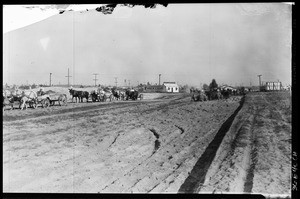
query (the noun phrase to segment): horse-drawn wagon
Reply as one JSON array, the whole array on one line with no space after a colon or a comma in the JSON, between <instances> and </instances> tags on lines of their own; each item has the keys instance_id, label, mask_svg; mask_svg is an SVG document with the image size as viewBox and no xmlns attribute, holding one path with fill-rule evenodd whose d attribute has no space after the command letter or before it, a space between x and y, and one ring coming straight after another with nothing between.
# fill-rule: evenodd
<instances>
[{"instance_id":1,"label":"horse-drawn wagon","mask_svg":"<svg viewBox=\"0 0 300 199\"><path fill-rule=\"evenodd\" d=\"M55 105L55 102L58 102L60 106L65 105L66 107L67 103L67 98L66 94L53 93L51 94L45 94L37 97L37 103L35 104L41 104L43 108L45 107L49 107L51 105Z\"/></svg>"}]
</instances>

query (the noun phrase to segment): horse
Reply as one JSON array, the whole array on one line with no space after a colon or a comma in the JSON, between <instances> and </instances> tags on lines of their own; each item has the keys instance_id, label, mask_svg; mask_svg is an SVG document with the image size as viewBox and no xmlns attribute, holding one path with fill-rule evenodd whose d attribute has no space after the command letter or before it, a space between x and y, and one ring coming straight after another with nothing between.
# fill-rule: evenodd
<instances>
[{"instance_id":1,"label":"horse","mask_svg":"<svg viewBox=\"0 0 300 199\"><path fill-rule=\"evenodd\" d=\"M25 110L27 107L27 103L30 102L30 106L34 105L34 104L36 105L37 103L37 98L38 96L36 92L31 90L27 91L22 91L22 93L20 101L20 109L23 110L25 106ZM35 108L37 106L32 106Z\"/></svg>"},{"instance_id":2,"label":"horse","mask_svg":"<svg viewBox=\"0 0 300 199\"><path fill-rule=\"evenodd\" d=\"M92 99L92 102L100 101L100 97L97 90L94 90L90 92L90 95Z\"/></svg>"},{"instance_id":3,"label":"horse","mask_svg":"<svg viewBox=\"0 0 300 199\"><path fill-rule=\"evenodd\" d=\"M3 90L3 96L6 97L10 97L12 95L10 90Z\"/></svg>"},{"instance_id":4,"label":"horse","mask_svg":"<svg viewBox=\"0 0 300 199\"><path fill-rule=\"evenodd\" d=\"M22 111L24 108L27 109L27 101L28 103L31 99L26 96L22 96L20 102L20 106L19 107Z\"/></svg>"},{"instance_id":5,"label":"horse","mask_svg":"<svg viewBox=\"0 0 300 199\"><path fill-rule=\"evenodd\" d=\"M138 100L137 99L139 95L138 91L134 90L126 90L125 95L126 93L126 100L130 99L134 100Z\"/></svg>"},{"instance_id":6,"label":"horse","mask_svg":"<svg viewBox=\"0 0 300 199\"><path fill-rule=\"evenodd\" d=\"M230 96L231 95L231 91L229 89L225 90L225 89L221 91L221 94L225 97L223 98L228 99Z\"/></svg>"},{"instance_id":7,"label":"horse","mask_svg":"<svg viewBox=\"0 0 300 199\"><path fill-rule=\"evenodd\" d=\"M120 94L120 98L121 100L125 100L126 95L124 91L120 91L119 94Z\"/></svg>"},{"instance_id":8,"label":"horse","mask_svg":"<svg viewBox=\"0 0 300 199\"><path fill-rule=\"evenodd\" d=\"M21 97L22 95L22 91L18 89L11 91L11 95L14 96Z\"/></svg>"},{"instance_id":9,"label":"horse","mask_svg":"<svg viewBox=\"0 0 300 199\"><path fill-rule=\"evenodd\" d=\"M58 99L59 105L62 106L62 102L66 107L67 103L67 95L65 94L59 94Z\"/></svg>"},{"instance_id":10,"label":"horse","mask_svg":"<svg viewBox=\"0 0 300 199\"><path fill-rule=\"evenodd\" d=\"M13 97L11 97L3 96L3 111L4 111L6 106L10 106L10 110L14 109L13 104L14 104Z\"/></svg>"},{"instance_id":11,"label":"horse","mask_svg":"<svg viewBox=\"0 0 300 199\"><path fill-rule=\"evenodd\" d=\"M213 90L215 91L211 91L211 96L210 94L211 100L217 99L218 100L223 99L223 96L219 90Z\"/></svg>"},{"instance_id":12,"label":"horse","mask_svg":"<svg viewBox=\"0 0 300 199\"><path fill-rule=\"evenodd\" d=\"M118 100L120 100L121 95L120 97L120 91L116 90L117 89L112 89L112 93L114 97Z\"/></svg>"},{"instance_id":13,"label":"horse","mask_svg":"<svg viewBox=\"0 0 300 199\"><path fill-rule=\"evenodd\" d=\"M79 103L82 95L82 91L77 91L72 89L72 88L70 89L69 90L70 95L72 95L72 103L73 101L74 96L76 100L76 104L77 102L77 97L79 99Z\"/></svg>"},{"instance_id":14,"label":"horse","mask_svg":"<svg viewBox=\"0 0 300 199\"><path fill-rule=\"evenodd\" d=\"M193 95L192 93L191 101L207 101L207 97L205 93L200 91L194 91Z\"/></svg>"},{"instance_id":15,"label":"horse","mask_svg":"<svg viewBox=\"0 0 300 199\"><path fill-rule=\"evenodd\" d=\"M207 96L208 100L211 100L218 99L216 100L223 99L223 96L219 90L214 89L214 90L205 91L205 95Z\"/></svg>"},{"instance_id":16,"label":"horse","mask_svg":"<svg viewBox=\"0 0 300 199\"><path fill-rule=\"evenodd\" d=\"M89 96L90 95L88 91L81 91L81 97L80 95L81 102L83 102L83 98L86 98L86 102L88 102Z\"/></svg>"},{"instance_id":17,"label":"horse","mask_svg":"<svg viewBox=\"0 0 300 199\"><path fill-rule=\"evenodd\" d=\"M102 89L98 89L98 92L100 96L101 101L106 101L108 98L111 102L112 101L114 96L113 96L112 92L107 92Z\"/></svg>"}]
</instances>

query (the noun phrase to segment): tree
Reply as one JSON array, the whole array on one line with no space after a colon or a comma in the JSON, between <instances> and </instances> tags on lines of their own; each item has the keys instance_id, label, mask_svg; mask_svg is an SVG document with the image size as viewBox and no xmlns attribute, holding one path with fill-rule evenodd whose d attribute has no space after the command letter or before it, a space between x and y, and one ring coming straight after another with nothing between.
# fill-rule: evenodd
<instances>
[{"instance_id":1,"label":"tree","mask_svg":"<svg viewBox=\"0 0 300 199\"><path fill-rule=\"evenodd\" d=\"M211 90L214 90L218 88L218 84L217 84L215 79L212 79L212 81L209 86L210 91Z\"/></svg>"},{"instance_id":2,"label":"tree","mask_svg":"<svg viewBox=\"0 0 300 199\"><path fill-rule=\"evenodd\" d=\"M209 86L208 85L204 83L202 87L204 91L205 89L206 91L209 90Z\"/></svg>"}]
</instances>

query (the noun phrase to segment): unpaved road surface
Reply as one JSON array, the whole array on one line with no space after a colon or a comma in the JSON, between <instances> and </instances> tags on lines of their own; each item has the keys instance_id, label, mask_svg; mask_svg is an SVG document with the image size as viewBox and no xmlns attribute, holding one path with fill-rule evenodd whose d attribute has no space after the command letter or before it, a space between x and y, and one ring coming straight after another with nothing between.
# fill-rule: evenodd
<instances>
[{"instance_id":1,"label":"unpaved road surface","mask_svg":"<svg viewBox=\"0 0 300 199\"><path fill-rule=\"evenodd\" d=\"M154 100L96 103L71 103L66 107L55 107L20 110L5 111L3 117L3 192L94 192L98 193L113 192L171 192L176 193L189 175L195 164L214 137L222 124L236 109L239 105L240 97L226 101L190 102L190 96L180 95L167 95Z\"/></svg>"},{"instance_id":2,"label":"unpaved road surface","mask_svg":"<svg viewBox=\"0 0 300 199\"><path fill-rule=\"evenodd\" d=\"M163 96L152 100L117 102L69 104L66 108L56 106L45 109L40 108L23 111L18 110L8 111L3 114L3 192L13 192L106 193L129 193L202 192L267 193L290 194L291 112L290 97L288 93L249 93L245 98L237 97L226 100L202 102L191 102L189 96L180 94Z\"/></svg>"},{"instance_id":3,"label":"unpaved road surface","mask_svg":"<svg viewBox=\"0 0 300 199\"><path fill-rule=\"evenodd\" d=\"M239 193L258 193L266 195L291 196L291 135L292 131L291 126L291 97L289 92L276 92L274 93L250 93L246 96L244 105L237 115L230 129L227 133L222 143L219 147L217 154L209 169L209 171L206 175L205 182L197 187L197 192L222 193L226 192Z\"/></svg>"}]
</instances>

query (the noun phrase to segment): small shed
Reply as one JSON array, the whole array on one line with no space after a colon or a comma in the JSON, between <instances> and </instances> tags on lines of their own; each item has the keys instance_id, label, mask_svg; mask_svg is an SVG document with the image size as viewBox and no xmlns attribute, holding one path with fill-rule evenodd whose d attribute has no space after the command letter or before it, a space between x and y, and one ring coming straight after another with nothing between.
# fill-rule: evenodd
<instances>
[{"instance_id":1,"label":"small shed","mask_svg":"<svg viewBox=\"0 0 300 199\"><path fill-rule=\"evenodd\" d=\"M177 93L179 92L179 86L174 82L164 82L163 85L163 90L164 92Z\"/></svg>"}]
</instances>

